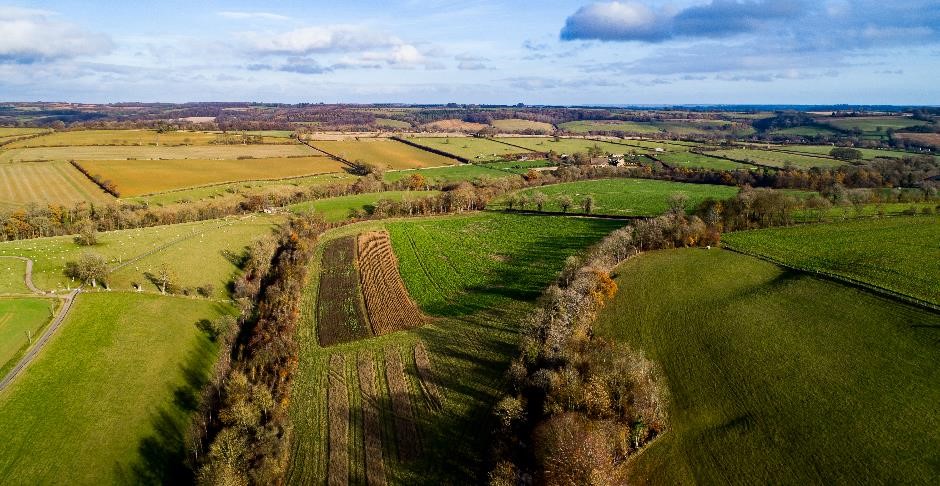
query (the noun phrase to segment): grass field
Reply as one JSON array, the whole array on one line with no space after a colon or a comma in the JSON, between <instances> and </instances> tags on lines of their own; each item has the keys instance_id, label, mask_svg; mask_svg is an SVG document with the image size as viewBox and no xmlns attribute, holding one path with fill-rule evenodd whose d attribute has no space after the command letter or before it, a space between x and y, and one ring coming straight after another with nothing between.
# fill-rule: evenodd
<instances>
[{"instance_id":1,"label":"grass field","mask_svg":"<svg viewBox=\"0 0 940 486\"><path fill-rule=\"evenodd\" d=\"M847 164L839 160L766 150L752 149L729 149L710 152L715 155L725 157L743 162L751 162L763 165L782 168L789 166L797 168L806 169L816 167L835 167Z\"/></svg>"},{"instance_id":2,"label":"grass field","mask_svg":"<svg viewBox=\"0 0 940 486\"><path fill-rule=\"evenodd\" d=\"M753 166L716 158L692 152L667 152L653 154L657 159L670 166L694 168L699 168L723 170L751 169Z\"/></svg>"},{"instance_id":3,"label":"grass field","mask_svg":"<svg viewBox=\"0 0 940 486\"><path fill-rule=\"evenodd\" d=\"M280 190L293 190L301 188L338 184L348 185L356 181L356 176L344 172L269 181L245 181L234 183L215 184L206 186L170 191L152 195L127 198L136 201L142 201L150 204L161 205L192 201L230 197L234 197L238 194L250 194L263 189L275 191Z\"/></svg>"},{"instance_id":4,"label":"grass field","mask_svg":"<svg viewBox=\"0 0 940 486\"><path fill-rule=\"evenodd\" d=\"M554 212L563 211L557 200L562 195L570 196L573 203L568 212L576 214L584 212L579 204L585 197L592 196L594 200L593 214L621 216L654 216L664 213L668 208L668 200L673 193L683 193L689 197L686 209L692 209L700 202L709 197L724 199L734 196L738 191L737 187L673 182L656 180L616 178L557 184L524 190L517 193L526 195L531 200L533 194L540 191L549 198L542 210ZM489 205L487 209L508 209L505 196ZM530 202L525 209L534 210L535 206Z\"/></svg>"},{"instance_id":5,"label":"grass field","mask_svg":"<svg viewBox=\"0 0 940 486\"><path fill-rule=\"evenodd\" d=\"M226 182L267 179L272 180L309 175L344 172L345 164L327 156L275 158L232 160L198 160L194 159L172 160L103 160L82 161L80 164L91 174L100 174L104 180L112 180L123 198L163 192L176 189Z\"/></svg>"},{"instance_id":6,"label":"grass field","mask_svg":"<svg viewBox=\"0 0 940 486\"><path fill-rule=\"evenodd\" d=\"M554 129L553 125L549 123L539 122L521 119L504 119L500 120L494 120L491 124L499 130L514 132L528 130L536 130L545 133L551 133Z\"/></svg>"},{"instance_id":7,"label":"grass field","mask_svg":"<svg viewBox=\"0 0 940 486\"><path fill-rule=\"evenodd\" d=\"M24 278L26 267L26 262L22 260L11 258L0 258L0 294L13 293L27 294L31 292L27 287L25 283Z\"/></svg>"},{"instance_id":8,"label":"grass field","mask_svg":"<svg viewBox=\"0 0 940 486\"><path fill-rule=\"evenodd\" d=\"M940 305L940 229L940 216L917 216L871 219L831 224L818 224L730 233L723 236L724 244L737 250L769 257L797 268L842 276Z\"/></svg>"},{"instance_id":9,"label":"grass field","mask_svg":"<svg viewBox=\"0 0 940 486\"><path fill-rule=\"evenodd\" d=\"M487 165L469 164L455 165L457 166L423 169L395 171L389 171L384 174L384 180L391 182L409 178L414 174L421 174L429 182L444 182L467 181L484 178L495 178L506 177L510 175L503 171L492 168Z\"/></svg>"},{"instance_id":10,"label":"grass field","mask_svg":"<svg viewBox=\"0 0 940 486\"><path fill-rule=\"evenodd\" d=\"M328 456L326 376L330 355L343 355L351 411L348 466L350 483L365 482L362 400L356 366L357 356L368 355L375 361L382 429L382 445L388 484L448 484L485 482L493 403L503 390L503 374L516 350L516 325L532 307L525 299L533 298L558 272L564 259L618 226L614 222L495 214L469 215L384 222L367 222L336 229L324 235L320 248L333 239L381 228L389 228L401 271L412 294L426 312L438 312L449 317L436 319L423 327L323 349L317 343L315 311L318 278L311 278L305 297L304 324L298 332L301 350L291 409L295 430L289 484L321 484L326 480ZM424 453L412 461L398 461L399 445L390 408L390 381L385 379L389 346L401 355ZM420 341L426 345L442 397L442 410L425 405L411 348ZM424 301L415 294L415 288L429 285L428 278L446 285L446 295L422 293ZM312 276L317 276L319 256L313 258ZM457 299L451 306L446 299Z\"/></svg>"},{"instance_id":11,"label":"grass field","mask_svg":"<svg viewBox=\"0 0 940 486\"><path fill-rule=\"evenodd\" d=\"M75 160L163 159L169 160L182 159L237 159L241 157L267 158L305 156L315 156L320 154L301 143L288 145L221 145L199 146L96 146L62 147L40 147L0 150L0 162L37 161L58 160L62 161Z\"/></svg>"},{"instance_id":12,"label":"grass field","mask_svg":"<svg viewBox=\"0 0 940 486\"><path fill-rule=\"evenodd\" d=\"M868 149L866 148L853 148L861 152L863 160L871 160L878 157L896 158L911 157L918 155L914 153L894 150ZM829 145L784 145L774 147L780 150L813 154L824 155L828 156L830 152L834 147Z\"/></svg>"},{"instance_id":13,"label":"grass field","mask_svg":"<svg viewBox=\"0 0 940 486\"><path fill-rule=\"evenodd\" d=\"M487 139L471 137L422 137L408 140L421 145L436 149L477 162L500 160L508 155L528 153L529 151Z\"/></svg>"},{"instance_id":14,"label":"grass field","mask_svg":"<svg viewBox=\"0 0 940 486\"><path fill-rule=\"evenodd\" d=\"M572 154L578 152L585 152L590 148L596 146L601 148L604 152L612 154L624 154L630 152L630 147L606 142L583 139L571 138L562 138L557 141L551 138L545 137L538 138L516 137L507 137L498 139L514 145L523 147L537 152L544 153L552 151L559 154Z\"/></svg>"},{"instance_id":15,"label":"grass field","mask_svg":"<svg viewBox=\"0 0 940 486\"><path fill-rule=\"evenodd\" d=\"M177 279L183 286L197 286L212 282L219 297L226 295L225 285L237 269L231 260L239 256L243 247L256 237L266 234L279 217L265 216L252 216L245 218L234 218L99 233L99 243L92 247L80 247L68 236L44 238L0 243L0 255L13 255L34 259L33 279L36 287L61 291L76 286L63 273L66 262L77 259L85 251L101 254L112 268L128 260L150 252L157 252L112 274L112 287L119 289L131 289L131 282L138 281L147 290L156 290L155 286L142 273L153 270L165 261L176 274ZM2 264L6 264L8 259L2 259ZM226 249L236 254L227 254Z\"/></svg>"},{"instance_id":16,"label":"grass field","mask_svg":"<svg viewBox=\"0 0 940 486\"><path fill-rule=\"evenodd\" d=\"M0 208L21 206L31 202L42 204L55 203L69 205L82 201L101 203L113 201L113 197L106 193L67 162L34 162L26 163L0 164Z\"/></svg>"},{"instance_id":17,"label":"grass field","mask_svg":"<svg viewBox=\"0 0 940 486\"><path fill-rule=\"evenodd\" d=\"M368 193L322 199L295 204L288 207L291 212L298 213L311 212L322 215L327 222L338 222L349 218L351 211L366 211L381 200L391 200L396 201L413 200L438 194L438 191L386 191L388 192Z\"/></svg>"},{"instance_id":18,"label":"grass field","mask_svg":"<svg viewBox=\"0 0 940 486\"><path fill-rule=\"evenodd\" d=\"M0 395L0 483L58 483L79 484L150 483L178 483L186 481L178 468L183 451L182 436L199 391L217 355L217 348L196 325L197 321L233 312L230 306L210 301L127 293L96 293L80 295L66 321L29 368Z\"/></svg>"},{"instance_id":19,"label":"grass field","mask_svg":"<svg viewBox=\"0 0 940 486\"><path fill-rule=\"evenodd\" d=\"M789 128L774 130L768 133L771 135L780 136L799 136L803 137L828 136L838 135L840 133L835 130L830 129L823 126L799 126Z\"/></svg>"},{"instance_id":20,"label":"grass field","mask_svg":"<svg viewBox=\"0 0 940 486\"><path fill-rule=\"evenodd\" d=\"M54 299L24 297L12 298L0 298L0 376L4 376L30 344L30 339L34 340L40 335L41 331L50 321L57 304Z\"/></svg>"},{"instance_id":21,"label":"grass field","mask_svg":"<svg viewBox=\"0 0 940 486\"><path fill-rule=\"evenodd\" d=\"M842 285L783 270L767 262L721 250L688 249L658 252L640 256L617 268L619 293L602 311L595 329L599 335L625 341L642 350L662 367L670 391L669 430L632 462L630 482L637 484L849 484L859 483L926 484L935 480L940 459L940 431L936 404L940 399L940 351L937 346L940 317Z\"/></svg>"},{"instance_id":22,"label":"grass field","mask_svg":"<svg viewBox=\"0 0 940 486\"><path fill-rule=\"evenodd\" d=\"M312 141L311 145L351 162L359 160L389 169L404 169L452 165L457 164L456 160L421 150L403 143L386 139L364 139L360 140L328 141Z\"/></svg>"},{"instance_id":23,"label":"grass field","mask_svg":"<svg viewBox=\"0 0 940 486\"><path fill-rule=\"evenodd\" d=\"M563 123L559 125L560 129L575 133L584 133L604 131L649 134L662 132L659 128L649 123L625 121L605 120L587 120L583 121L575 121Z\"/></svg>"},{"instance_id":24,"label":"grass field","mask_svg":"<svg viewBox=\"0 0 940 486\"><path fill-rule=\"evenodd\" d=\"M842 130L851 130L857 128L866 134L888 135L885 132L890 128L895 130L908 127L925 125L927 122L908 117L898 116L877 116L873 117L843 117L817 118L818 122L827 124Z\"/></svg>"},{"instance_id":25,"label":"grass field","mask_svg":"<svg viewBox=\"0 0 940 486\"><path fill-rule=\"evenodd\" d=\"M822 214L822 221L834 221L877 216L898 216L913 210L917 214L921 214L925 208L931 212L940 212L937 208L940 204L936 202L899 202L895 203L866 203L857 207L853 205L837 205L830 208ZM797 222L820 222L820 215L818 211L805 209L794 211L794 217Z\"/></svg>"},{"instance_id":26,"label":"grass field","mask_svg":"<svg viewBox=\"0 0 940 486\"><path fill-rule=\"evenodd\" d=\"M550 161L542 159L542 160L510 161L504 161L487 163L480 166L488 169L492 169L519 174L526 174L530 169L534 169L555 166Z\"/></svg>"}]
</instances>

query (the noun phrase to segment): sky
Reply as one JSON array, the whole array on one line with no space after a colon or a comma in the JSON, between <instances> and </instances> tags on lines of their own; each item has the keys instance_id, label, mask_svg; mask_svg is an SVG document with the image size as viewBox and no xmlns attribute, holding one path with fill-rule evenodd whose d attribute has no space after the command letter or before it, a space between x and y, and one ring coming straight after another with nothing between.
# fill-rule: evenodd
<instances>
[{"instance_id":1,"label":"sky","mask_svg":"<svg viewBox=\"0 0 940 486\"><path fill-rule=\"evenodd\" d=\"M765 0L585 1L395 0L373 1L181 1L141 2L78 0L0 2L0 101L145 102L222 101L360 103L456 103L584 105L591 104L940 104L940 0Z\"/></svg>"}]
</instances>

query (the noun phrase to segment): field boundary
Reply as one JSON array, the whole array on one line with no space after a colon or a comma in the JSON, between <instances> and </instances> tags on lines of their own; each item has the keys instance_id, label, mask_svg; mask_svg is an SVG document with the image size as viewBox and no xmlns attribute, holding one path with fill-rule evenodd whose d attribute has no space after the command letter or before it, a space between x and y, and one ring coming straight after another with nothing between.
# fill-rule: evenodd
<instances>
[{"instance_id":1,"label":"field boundary","mask_svg":"<svg viewBox=\"0 0 940 486\"><path fill-rule=\"evenodd\" d=\"M427 147L411 141L402 138L397 136L392 136L390 139L404 144L418 149L458 161L465 164L472 163L469 159L439 150L431 147Z\"/></svg>"},{"instance_id":2,"label":"field boundary","mask_svg":"<svg viewBox=\"0 0 940 486\"><path fill-rule=\"evenodd\" d=\"M120 198L120 193L114 189L106 186L102 181L95 177L86 169L82 166L75 160L71 160L70 163L93 183L102 189L102 190L116 198Z\"/></svg>"},{"instance_id":3,"label":"field boundary","mask_svg":"<svg viewBox=\"0 0 940 486\"><path fill-rule=\"evenodd\" d=\"M934 312L940 312L940 305L895 291L867 282L862 281L851 277L834 273L802 267L781 261L775 258L756 252L736 248L731 244L722 241L721 247L732 252L760 259L788 269L864 290L907 304L916 306Z\"/></svg>"},{"instance_id":4,"label":"field boundary","mask_svg":"<svg viewBox=\"0 0 940 486\"><path fill-rule=\"evenodd\" d=\"M307 140L301 140L301 143L307 146L312 149L324 154L344 164L351 169L355 169L356 165L349 161L343 158L319 148L315 146Z\"/></svg>"},{"instance_id":5,"label":"field boundary","mask_svg":"<svg viewBox=\"0 0 940 486\"><path fill-rule=\"evenodd\" d=\"M541 155L547 155L548 152L541 152L517 145L501 140L494 138L485 138L488 140L505 145L524 150L528 153L531 153ZM550 138L549 136L545 138Z\"/></svg>"}]
</instances>

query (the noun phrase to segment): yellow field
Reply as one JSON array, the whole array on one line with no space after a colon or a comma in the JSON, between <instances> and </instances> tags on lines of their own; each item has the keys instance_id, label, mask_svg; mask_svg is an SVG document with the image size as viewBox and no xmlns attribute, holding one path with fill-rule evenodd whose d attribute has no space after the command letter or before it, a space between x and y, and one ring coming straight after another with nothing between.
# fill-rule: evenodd
<instances>
[{"instance_id":1,"label":"yellow field","mask_svg":"<svg viewBox=\"0 0 940 486\"><path fill-rule=\"evenodd\" d=\"M500 130L512 132L527 130L536 130L545 133L551 133L554 129L553 125L549 123L539 122L521 119L506 119L504 120L494 120L492 123L493 126Z\"/></svg>"},{"instance_id":2,"label":"yellow field","mask_svg":"<svg viewBox=\"0 0 940 486\"><path fill-rule=\"evenodd\" d=\"M154 130L79 130L75 131L58 132L43 136L17 142L10 144L8 148L45 147L81 146L108 146L112 145L127 146L151 146L212 145L226 137L219 133L188 131L175 131L160 133ZM278 137L262 137L263 143L292 143L289 139ZM238 134L230 134L226 136L237 139L242 136Z\"/></svg>"},{"instance_id":3,"label":"yellow field","mask_svg":"<svg viewBox=\"0 0 940 486\"><path fill-rule=\"evenodd\" d=\"M42 204L57 203L68 205L82 201L103 202L115 200L103 191L67 162L35 162L33 163L0 164L0 208L10 208L24 205L31 202Z\"/></svg>"},{"instance_id":4,"label":"yellow field","mask_svg":"<svg viewBox=\"0 0 940 486\"><path fill-rule=\"evenodd\" d=\"M0 162L32 161L41 160L107 160L130 159L236 159L240 157L249 157L262 158L318 155L315 151L301 144L289 145L220 145L198 146L93 146L61 147L41 147L0 150Z\"/></svg>"},{"instance_id":5,"label":"yellow field","mask_svg":"<svg viewBox=\"0 0 940 486\"><path fill-rule=\"evenodd\" d=\"M458 162L454 159L448 158L418 149L397 141L385 139L364 139L360 140L330 141L316 141L310 142L316 147L351 162L359 160L389 169L405 169L451 165Z\"/></svg>"},{"instance_id":6,"label":"yellow field","mask_svg":"<svg viewBox=\"0 0 940 486\"><path fill-rule=\"evenodd\" d=\"M210 184L255 180L270 180L309 175L341 172L346 165L331 158L323 156L307 157L247 159L243 160L186 159L178 160L97 160L79 162L90 173L111 181L116 185L122 197L130 197Z\"/></svg>"},{"instance_id":7,"label":"yellow field","mask_svg":"<svg viewBox=\"0 0 940 486\"><path fill-rule=\"evenodd\" d=\"M37 134L39 134L50 131L49 129L35 128L14 128L0 127L0 143L2 143Z\"/></svg>"}]
</instances>

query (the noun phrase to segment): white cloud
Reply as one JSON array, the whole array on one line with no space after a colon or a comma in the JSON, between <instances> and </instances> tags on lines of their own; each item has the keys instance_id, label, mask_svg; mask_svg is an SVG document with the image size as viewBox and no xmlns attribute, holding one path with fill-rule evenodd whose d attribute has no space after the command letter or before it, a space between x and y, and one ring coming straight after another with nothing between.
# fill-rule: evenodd
<instances>
[{"instance_id":1,"label":"white cloud","mask_svg":"<svg viewBox=\"0 0 940 486\"><path fill-rule=\"evenodd\" d=\"M76 25L55 19L55 13L47 11L12 7L0 7L0 62L27 64L108 52L114 46L106 35L89 32Z\"/></svg>"},{"instance_id":2,"label":"white cloud","mask_svg":"<svg viewBox=\"0 0 940 486\"><path fill-rule=\"evenodd\" d=\"M317 26L301 28L277 34L252 32L243 34L243 38L247 41L252 50L262 53L300 55L328 52L347 52L385 47L391 47L404 44L401 40L394 36L360 26L348 25L337 25L333 26Z\"/></svg>"}]
</instances>

